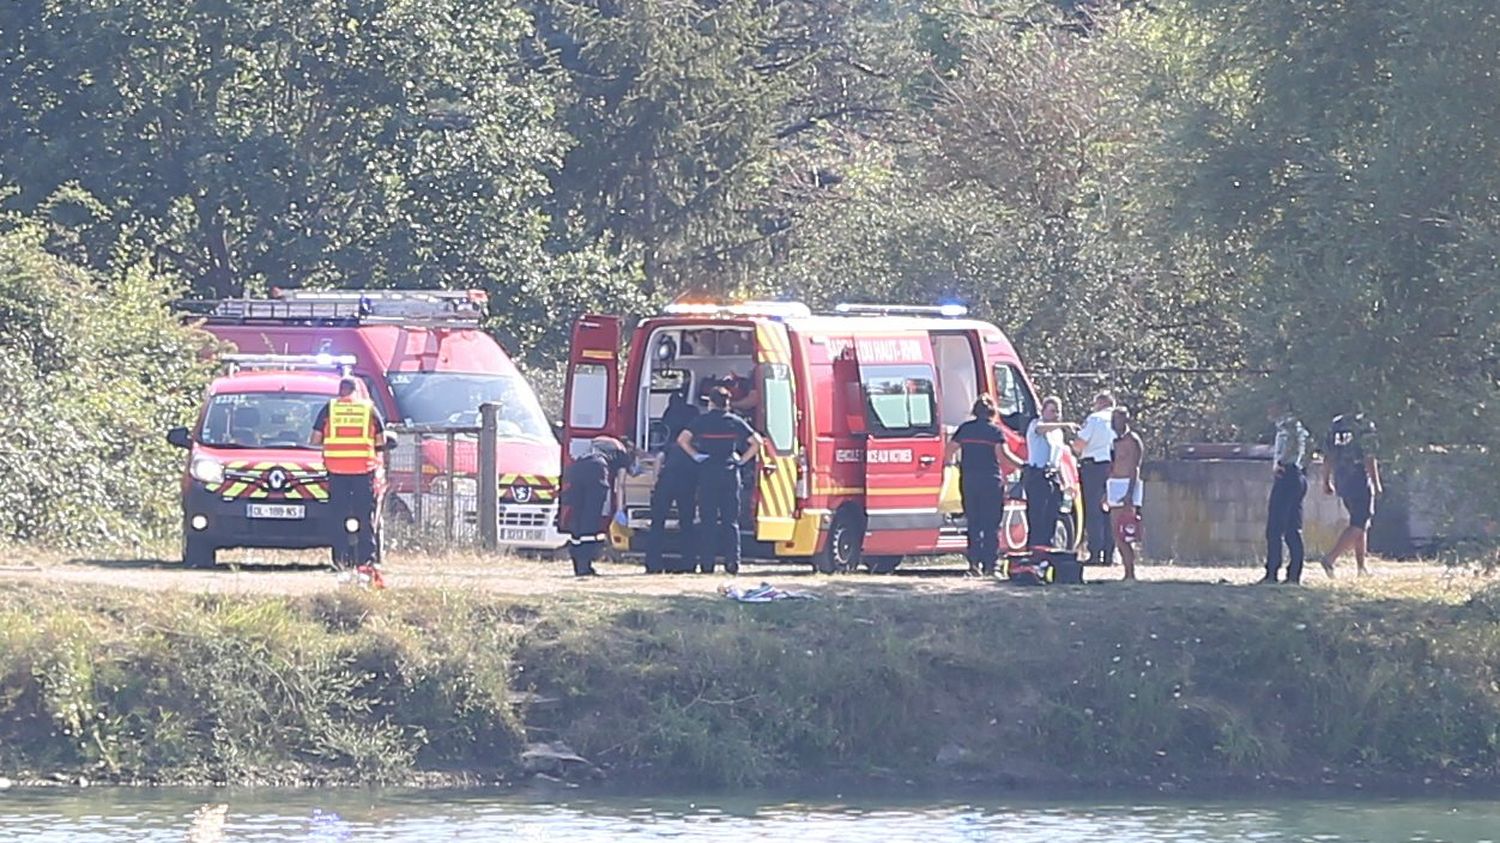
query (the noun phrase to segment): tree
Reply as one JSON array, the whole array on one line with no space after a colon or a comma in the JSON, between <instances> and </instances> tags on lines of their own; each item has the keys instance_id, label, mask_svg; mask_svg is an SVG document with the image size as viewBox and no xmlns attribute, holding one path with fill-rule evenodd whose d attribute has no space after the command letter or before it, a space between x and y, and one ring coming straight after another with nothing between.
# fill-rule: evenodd
<instances>
[{"instance_id":1,"label":"tree","mask_svg":"<svg viewBox=\"0 0 1500 843\"><path fill-rule=\"evenodd\" d=\"M0 26L9 46L0 56L0 168L12 174L31 208L64 183L75 181L155 246L157 265L182 274L199 294L225 296L272 286L484 286L507 302L541 286L550 264L540 250L548 227L538 203L547 186L544 170L557 162L565 141L552 125L552 96L544 80L518 62L518 43L529 35L529 17L514 6L480 0L189 0L172 4L139 0L20 0L0 6Z\"/></svg>"}]
</instances>

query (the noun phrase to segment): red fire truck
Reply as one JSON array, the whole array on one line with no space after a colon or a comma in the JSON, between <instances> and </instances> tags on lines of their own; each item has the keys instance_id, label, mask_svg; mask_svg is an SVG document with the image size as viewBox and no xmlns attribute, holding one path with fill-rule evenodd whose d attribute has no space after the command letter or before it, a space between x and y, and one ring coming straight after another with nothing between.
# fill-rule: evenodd
<instances>
[{"instance_id":1,"label":"red fire truck","mask_svg":"<svg viewBox=\"0 0 1500 843\"><path fill-rule=\"evenodd\" d=\"M629 527L613 530L616 550L641 552L649 525L649 500L668 432L661 418L674 391L696 397L729 375L748 383L755 406L745 414L766 439L746 517L745 557L769 561L805 560L824 573L863 567L889 572L906 556L934 556L962 550L965 540L956 468L942 462L946 438L968 415L977 394L996 396L1008 440L1008 494L1003 531L1008 555L1026 554L1026 516L1018 478L1025 451L1024 427L1038 412L1038 398L1012 345L997 326L966 318L964 308L841 305L831 314L815 314L799 303L751 302L737 305L677 304L635 326L622 370L620 317L590 314L575 322L565 396L565 459L581 454L595 435L611 435L635 443L644 453L641 473L624 482ZM1068 453L1062 471L1068 488L1054 546L1072 550L1083 531L1075 462ZM682 536L668 535L667 547L683 547Z\"/></svg>"},{"instance_id":2,"label":"red fire truck","mask_svg":"<svg viewBox=\"0 0 1500 843\"><path fill-rule=\"evenodd\" d=\"M356 545L365 544L363 556L380 560L381 536L379 513L373 524L333 524L328 504L328 481L319 447L310 443L316 416L337 395L342 373L354 365L354 358L275 355L224 355L226 373L212 381L195 425L168 430L167 441L188 451L182 482L183 524L183 563L190 568L213 567L218 550L232 548L302 549L332 547L332 562L339 567L354 561ZM376 474L377 501L386 489L386 472ZM348 543L333 542L332 536L347 535Z\"/></svg>"},{"instance_id":3,"label":"red fire truck","mask_svg":"<svg viewBox=\"0 0 1500 843\"><path fill-rule=\"evenodd\" d=\"M353 356L353 374L362 381L389 427L396 429L478 428L480 403L499 403L499 544L514 549L555 549L564 543L554 527L560 455L558 445L536 396L499 344L480 327L488 305L483 291L422 291L410 290L310 291L275 291L270 299L189 300L176 303L179 310L202 320L202 328L245 353ZM457 500L454 533L473 533L477 520L478 445L474 436L459 437L451 451L444 439L403 433L390 464L392 498L386 517L405 520L448 513L444 502Z\"/></svg>"}]
</instances>

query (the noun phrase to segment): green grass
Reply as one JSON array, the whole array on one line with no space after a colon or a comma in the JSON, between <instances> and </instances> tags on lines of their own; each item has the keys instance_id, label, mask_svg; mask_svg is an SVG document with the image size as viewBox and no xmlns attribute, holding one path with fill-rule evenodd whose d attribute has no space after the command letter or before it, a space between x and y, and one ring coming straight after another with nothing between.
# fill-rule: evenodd
<instances>
[{"instance_id":1,"label":"green grass","mask_svg":"<svg viewBox=\"0 0 1500 843\"><path fill-rule=\"evenodd\" d=\"M346 592L304 597L216 596L12 585L0 586L0 774L27 779L58 773L121 781L237 782L406 781L434 772L513 777L528 740L563 740L622 783L734 787L821 780L1128 784L1266 779L1500 784L1500 584L1455 597L1453 588L1287 589L1164 584L928 594L877 587L817 601L748 606L702 597L567 595L517 598L449 591Z\"/></svg>"}]
</instances>

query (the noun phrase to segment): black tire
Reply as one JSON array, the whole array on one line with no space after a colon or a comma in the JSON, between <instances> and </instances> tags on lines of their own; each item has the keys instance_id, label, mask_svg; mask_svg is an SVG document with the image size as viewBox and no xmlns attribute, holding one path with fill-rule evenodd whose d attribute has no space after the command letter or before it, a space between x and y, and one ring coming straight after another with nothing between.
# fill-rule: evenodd
<instances>
[{"instance_id":1,"label":"black tire","mask_svg":"<svg viewBox=\"0 0 1500 843\"><path fill-rule=\"evenodd\" d=\"M813 564L816 571L825 574L842 573L857 570L861 560L864 531L863 519L855 512L847 509L836 513L829 528L829 534L824 548L813 557Z\"/></svg>"},{"instance_id":2,"label":"black tire","mask_svg":"<svg viewBox=\"0 0 1500 843\"><path fill-rule=\"evenodd\" d=\"M865 563L868 571L873 574L882 575L892 574L904 559L900 556L874 556L865 558Z\"/></svg>"},{"instance_id":3,"label":"black tire","mask_svg":"<svg viewBox=\"0 0 1500 843\"><path fill-rule=\"evenodd\" d=\"M184 567L192 569L210 569L216 567L216 548L205 536L189 534L184 539L182 555L182 560Z\"/></svg>"},{"instance_id":4,"label":"black tire","mask_svg":"<svg viewBox=\"0 0 1500 843\"><path fill-rule=\"evenodd\" d=\"M1078 539L1078 510L1079 504L1075 503L1074 507L1067 512L1059 515L1056 524L1053 541L1053 548L1065 551L1076 551Z\"/></svg>"}]
</instances>

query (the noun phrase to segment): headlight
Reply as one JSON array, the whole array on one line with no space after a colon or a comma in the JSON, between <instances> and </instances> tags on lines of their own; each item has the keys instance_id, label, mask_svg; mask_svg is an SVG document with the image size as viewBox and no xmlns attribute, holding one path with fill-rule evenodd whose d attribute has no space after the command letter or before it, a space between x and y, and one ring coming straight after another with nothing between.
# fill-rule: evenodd
<instances>
[{"instance_id":1,"label":"headlight","mask_svg":"<svg viewBox=\"0 0 1500 843\"><path fill-rule=\"evenodd\" d=\"M223 464L213 459L205 457L201 457L193 460L190 466L190 475L198 481L209 484L215 484L223 482L225 475Z\"/></svg>"}]
</instances>

